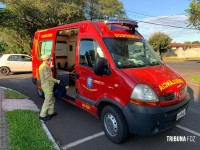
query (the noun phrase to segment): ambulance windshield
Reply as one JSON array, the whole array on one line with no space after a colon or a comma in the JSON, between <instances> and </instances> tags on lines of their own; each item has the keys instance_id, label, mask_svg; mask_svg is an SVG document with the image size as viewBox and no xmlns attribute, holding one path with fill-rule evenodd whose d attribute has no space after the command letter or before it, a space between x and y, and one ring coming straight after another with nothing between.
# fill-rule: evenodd
<instances>
[{"instance_id":1,"label":"ambulance windshield","mask_svg":"<svg viewBox=\"0 0 200 150\"><path fill-rule=\"evenodd\" d=\"M163 64L159 57L159 56L148 43L144 40L139 40L131 38L104 38L104 41L115 63L118 68L134 68L152 66L161 65Z\"/></svg>"}]
</instances>

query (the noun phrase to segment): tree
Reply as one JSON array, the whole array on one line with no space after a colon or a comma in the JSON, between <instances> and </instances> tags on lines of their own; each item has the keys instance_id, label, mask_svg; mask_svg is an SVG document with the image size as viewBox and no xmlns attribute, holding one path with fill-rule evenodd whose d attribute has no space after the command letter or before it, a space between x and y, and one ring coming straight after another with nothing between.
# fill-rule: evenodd
<instances>
[{"instance_id":1,"label":"tree","mask_svg":"<svg viewBox=\"0 0 200 150\"><path fill-rule=\"evenodd\" d=\"M4 53L6 50L6 44L0 41L0 55Z\"/></svg>"},{"instance_id":2,"label":"tree","mask_svg":"<svg viewBox=\"0 0 200 150\"><path fill-rule=\"evenodd\" d=\"M200 44L200 41L193 41L192 44Z\"/></svg>"},{"instance_id":3,"label":"tree","mask_svg":"<svg viewBox=\"0 0 200 150\"><path fill-rule=\"evenodd\" d=\"M126 18L125 12L123 7L123 3L118 1L119 0L99 0L99 8L98 6L99 18L97 19L122 19Z\"/></svg>"},{"instance_id":4,"label":"tree","mask_svg":"<svg viewBox=\"0 0 200 150\"><path fill-rule=\"evenodd\" d=\"M166 50L170 48L170 44L172 40L169 36L163 33L159 32L155 33L150 37L148 41L152 47L153 47L155 51L158 51L161 55L161 53L166 52Z\"/></svg>"},{"instance_id":5,"label":"tree","mask_svg":"<svg viewBox=\"0 0 200 150\"><path fill-rule=\"evenodd\" d=\"M84 12L86 16L87 19L92 20L97 20L114 19L123 19L127 18L123 7L123 3L118 1L119 0L85 0L85 8Z\"/></svg>"},{"instance_id":6,"label":"tree","mask_svg":"<svg viewBox=\"0 0 200 150\"><path fill-rule=\"evenodd\" d=\"M0 36L2 40L5 44L6 45L6 49L5 52L8 53L23 53L31 55L31 52L29 43L31 43L31 41L29 41L29 37L25 35L24 36L20 35L17 31L5 28L2 31L1 35Z\"/></svg>"},{"instance_id":7,"label":"tree","mask_svg":"<svg viewBox=\"0 0 200 150\"><path fill-rule=\"evenodd\" d=\"M32 41L34 34L37 30L42 29L48 28L71 22L85 19L80 7L74 3L70 1L66 2L63 0L44 0L46 1L38 0L33 1L27 0L0 0L7 6L0 11L0 26L1 30L4 34L0 34L6 44L19 50L21 49L21 52L26 52L30 54Z\"/></svg>"},{"instance_id":8,"label":"tree","mask_svg":"<svg viewBox=\"0 0 200 150\"><path fill-rule=\"evenodd\" d=\"M184 44L200 44L200 41L195 41L189 42L191 41L185 41Z\"/></svg>"},{"instance_id":9,"label":"tree","mask_svg":"<svg viewBox=\"0 0 200 150\"><path fill-rule=\"evenodd\" d=\"M193 0L190 4L189 9L186 10L187 13L189 17L188 20L190 26L194 26L196 29L200 30L200 0Z\"/></svg>"},{"instance_id":10,"label":"tree","mask_svg":"<svg viewBox=\"0 0 200 150\"><path fill-rule=\"evenodd\" d=\"M185 41L184 44L191 44L191 41Z\"/></svg>"},{"instance_id":11,"label":"tree","mask_svg":"<svg viewBox=\"0 0 200 150\"><path fill-rule=\"evenodd\" d=\"M79 21L89 19L89 20L102 19L107 19L111 18L113 19L117 19L125 17L125 12L123 8L123 4L117 0L110 0L112 1L106 0L36 0L32 1L28 0L0 0L6 7L0 10L0 28L1 32L4 32L4 35L0 34L0 38L3 38L4 42L12 47L16 47L24 52L30 53L31 49L32 40L35 32L40 29L44 29ZM11 41L7 39L12 39L13 44L11 44Z\"/></svg>"}]
</instances>

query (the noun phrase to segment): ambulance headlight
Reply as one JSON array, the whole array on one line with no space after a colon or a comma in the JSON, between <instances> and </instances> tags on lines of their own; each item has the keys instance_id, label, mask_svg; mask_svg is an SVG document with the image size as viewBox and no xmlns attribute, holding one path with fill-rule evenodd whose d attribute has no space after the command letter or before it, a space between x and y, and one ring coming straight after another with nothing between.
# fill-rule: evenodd
<instances>
[{"instance_id":1,"label":"ambulance headlight","mask_svg":"<svg viewBox=\"0 0 200 150\"><path fill-rule=\"evenodd\" d=\"M138 84L138 86L137 84L133 90L132 94L131 95L131 99L139 100L147 102L157 102L159 101L156 94L152 88L145 84Z\"/></svg>"}]
</instances>

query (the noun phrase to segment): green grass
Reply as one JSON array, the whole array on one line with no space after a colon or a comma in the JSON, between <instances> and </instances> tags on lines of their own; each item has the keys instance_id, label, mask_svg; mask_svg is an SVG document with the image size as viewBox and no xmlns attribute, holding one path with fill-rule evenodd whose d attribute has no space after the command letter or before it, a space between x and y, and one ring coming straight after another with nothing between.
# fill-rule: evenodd
<instances>
[{"instance_id":1,"label":"green grass","mask_svg":"<svg viewBox=\"0 0 200 150\"><path fill-rule=\"evenodd\" d=\"M16 110L14 111L6 112L6 116L8 128L8 134L9 146L9 150L54 150L53 144L52 143L48 138L39 120L38 115L36 112L29 110Z\"/></svg>"},{"instance_id":2,"label":"green grass","mask_svg":"<svg viewBox=\"0 0 200 150\"><path fill-rule=\"evenodd\" d=\"M8 89L7 88L4 92L6 100L7 99L26 99L29 98L24 95L14 90Z\"/></svg>"},{"instance_id":3,"label":"green grass","mask_svg":"<svg viewBox=\"0 0 200 150\"><path fill-rule=\"evenodd\" d=\"M189 80L196 83L200 83L200 75L193 75L195 76L191 76L190 75Z\"/></svg>"}]
</instances>

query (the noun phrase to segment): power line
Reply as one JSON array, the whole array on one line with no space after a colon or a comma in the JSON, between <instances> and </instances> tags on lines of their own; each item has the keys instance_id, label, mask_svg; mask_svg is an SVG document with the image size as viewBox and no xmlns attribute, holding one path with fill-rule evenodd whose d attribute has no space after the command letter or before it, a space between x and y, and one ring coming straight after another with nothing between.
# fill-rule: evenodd
<instances>
[{"instance_id":1,"label":"power line","mask_svg":"<svg viewBox=\"0 0 200 150\"><path fill-rule=\"evenodd\" d=\"M134 11L124 10L127 12L139 15L150 17L158 17L154 15L151 15L143 13L139 13ZM167 20L168 21L173 21L171 20L166 19L170 17L170 16L166 16L158 18L165 21ZM181 14L176 14L172 15L172 16L181 15L185 15L185 13L179 13Z\"/></svg>"},{"instance_id":2,"label":"power line","mask_svg":"<svg viewBox=\"0 0 200 150\"><path fill-rule=\"evenodd\" d=\"M198 30L194 28L190 28L178 26L169 25L157 23L150 22L138 20L138 22L140 22L150 24L162 26L164 26L176 28L182 29L193 30L197 30L198 32Z\"/></svg>"},{"instance_id":3,"label":"power line","mask_svg":"<svg viewBox=\"0 0 200 150\"><path fill-rule=\"evenodd\" d=\"M143 23L155 25L162 26L170 27L175 28L189 30L194 30L199 31L197 29L193 28L184 27L180 26L176 26L167 24L156 23L147 21L137 20L138 22L142 22ZM158 17L156 16L150 15L143 13L139 13L134 11L134 12L133 11L125 10L127 12L133 13L139 15L141 15L151 17ZM174 20L164 19L165 18L169 18L169 16L164 16L166 17L162 17L158 18L158 19L166 21L172 21ZM177 13L176 15L178 15Z\"/></svg>"},{"instance_id":4,"label":"power line","mask_svg":"<svg viewBox=\"0 0 200 150\"><path fill-rule=\"evenodd\" d=\"M153 17L154 17L154 16L146 14L135 12L127 10L124 11L128 12L140 15L144 16Z\"/></svg>"},{"instance_id":5,"label":"power line","mask_svg":"<svg viewBox=\"0 0 200 150\"><path fill-rule=\"evenodd\" d=\"M151 17L156 17L158 16L148 14L146 13L139 13L135 11L126 10L124 11L128 12L141 15ZM179 14L173 14L176 15L185 15L185 13L181 13Z\"/></svg>"},{"instance_id":6,"label":"power line","mask_svg":"<svg viewBox=\"0 0 200 150\"><path fill-rule=\"evenodd\" d=\"M150 15L145 13L140 13L138 12L125 10L125 12L131 13L131 15L134 15L132 16L139 18L135 20L137 20L137 21L145 24L149 24L157 26L170 27L168 28L170 36L175 37L182 37L186 35L191 34L194 32L198 31L200 31L194 28L186 27L187 26L180 26L176 24L179 23L183 23L183 25L184 25L184 22L177 22L177 20L174 21L171 17L181 15L185 15L186 17L186 15L182 13L183 14L178 14L170 16L166 16L162 17ZM161 23L156 23L153 21L146 21L141 19L143 19L145 18L141 16L145 16L154 18L159 19L159 22ZM147 38L151 36L148 34L143 33L143 36ZM181 30L183 29L188 31L186 31L185 30L183 35ZM176 25L174 25L174 23L175 21ZM167 31L166 29L165 32ZM173 28L175 29L172 29Z\"/></svg>"}]
</instances>

